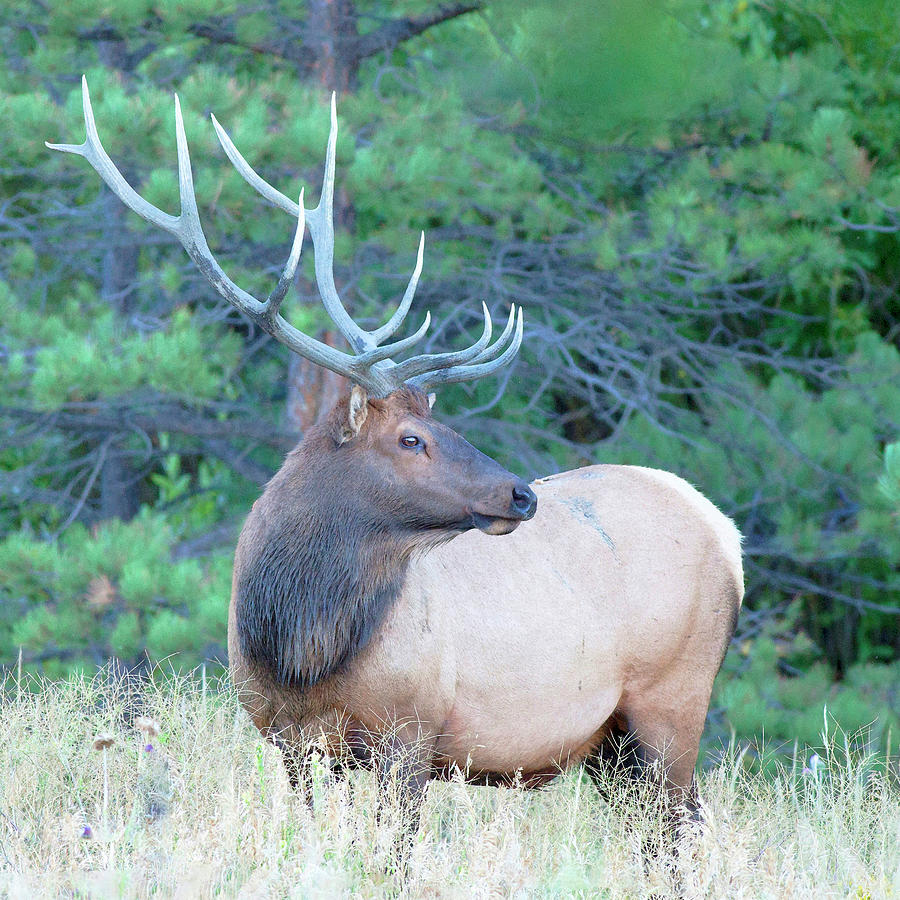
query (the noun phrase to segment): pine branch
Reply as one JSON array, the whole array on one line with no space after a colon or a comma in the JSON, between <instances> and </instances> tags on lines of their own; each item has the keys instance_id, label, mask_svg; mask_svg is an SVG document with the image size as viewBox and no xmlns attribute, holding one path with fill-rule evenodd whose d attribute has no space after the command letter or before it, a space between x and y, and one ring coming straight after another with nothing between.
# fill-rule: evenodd
<instances>
[{"instance_id":1,"label":"pine branch","mask_svg":"<svg viewBox=\"0 0 900 900\"><path fill-rule=\"evenodd\" d=\"M447 5L420 16L393 19L385 22L373 31L346 42L339 48L339 54L350 69L355 69L361 61L389 48L409 40L438 25L469 13L482 10L484 4L477 2ZM320 42L315 35L308 35L305 41L283 40L267 40L246 42L239 39L235 30L233 17L213 18L191 25L188 32L216 44L236 46L249 51L282 59L296 65L300 71L311 71L319 54Z\"/></svg>"},{"instance_id":2,"label":"pine branch","mask_svg":"<svg viewBox=\"0 0 900 900\"><path fill-rule=\"evenodd\" d=\"M259 54L285 60L296 66L301 73L311 71L316 57L316 49L303 42L294 40L266 40L247 42L238 38L235 28L234 17L217 17L193 24L188 27L188 33L219 45L233 46Z\"/></svg>"},{"instance_id":3,"label":"pine branch","mask_svg":"<svg viewBox=\"0 0 900 900\"><path fill-rule=\"evenodd\" d=\"M435 26L469 13L482 10L484 4L479 3L459 3L440 7L435 11L419 16L390 20L373 31L361 36L357 39L353 54L357 63L384 50L395 46L421 34Z\"/></svg>"},{"instance_id":4,"label":"pine branch","mask_svg":"<svg viewBox=\"0 0 900 900\"><path fill-rule=\"evenodd\" d=\"M212 418L170 403L152 406L148 411L138 411L131 407L100 401L95 403L72 404L59 410L49 411L0 405L0 418L8 418L39 428L53 428L68 432L102 434L112 432L141 431L149 433L173 432L203 439L229 438L240 437L250 439L279 450L292 449L298 437L266 422L248 417L223 419Z\"/></svg>"}]
</instances>

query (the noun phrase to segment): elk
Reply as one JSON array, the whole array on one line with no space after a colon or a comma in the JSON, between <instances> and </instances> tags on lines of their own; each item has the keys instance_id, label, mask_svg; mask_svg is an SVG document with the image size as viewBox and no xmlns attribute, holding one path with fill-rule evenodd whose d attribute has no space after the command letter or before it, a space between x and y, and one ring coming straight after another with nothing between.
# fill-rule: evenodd
<instances>
[{"instance_id":1,"label":"elk","mask_svg":"<svg viewBox=\"0 0 900 900\"><path fill-rule=\"evenodd\" d=\"M458 773L475 782L539 785L582 761L592 774L612 763L624 777L639 778L654 770L672 804L694 804L694 770L712 686L734 630L743 595L741 538L733 523L699 492L674 474L637 466L595 465L538 479L531 487L433 418L431 387L486 376L512 361L523 339L523 312L512 306L503 332L495 342L487 306L481 337L467 349L394 360L424 336L430 317L411 336L387 343L409 312L422 266L424 235L405 295L386 324L367 332L348 315L336 289L333 271L333 195L337 122L333 97L322 194L318 206L308 211L266 182L250 167L213 116L221 146L238 171L265 199L297 219L293 245L280 279L266 300L256 299L231 281L213 257L199 223L185 133L176 96L175 115L181 214L173 217L150 205L127 184L99 142L86 82L83 86L85 143L47 147L84 156L128 208L176 237L219 294L294 352L347 377L352 387L323 423L310 429L254 504L237 543L228 626L230 668L244 706L258 729L282 750L292 783L301 783L305 754L313 738L348 765L377 764L396 775L410 809L415 809L429 779ZM345 353L297 331L278 312L294 276L306 226L312 237L317 284L324 306L352 350Z\"/></svg>"}]
</instances>

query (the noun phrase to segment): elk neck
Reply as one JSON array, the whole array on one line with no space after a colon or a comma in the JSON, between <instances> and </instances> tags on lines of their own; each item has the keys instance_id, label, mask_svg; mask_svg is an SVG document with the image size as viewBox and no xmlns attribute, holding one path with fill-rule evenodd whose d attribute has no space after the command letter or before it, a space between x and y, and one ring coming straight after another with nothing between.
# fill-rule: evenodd
<instances>
[{"instance_id":1,"label":"elk neck","mask_svg":"<svg viewBox=\"0 0 900 900\"><path fill-rule=\"evenodd\" d=\"M280 683L307 689L338 673L367 645L401 591L411 555L421 546L421 538L397 527L373 502L371 486L365 484L365 472L356 470L351 455L336 451L328 425L317 426L291 454L254 506L241 537L239 569L236 574L238 630L242 654L253 664L265 670Z\"/></svg>"}]
</instances>

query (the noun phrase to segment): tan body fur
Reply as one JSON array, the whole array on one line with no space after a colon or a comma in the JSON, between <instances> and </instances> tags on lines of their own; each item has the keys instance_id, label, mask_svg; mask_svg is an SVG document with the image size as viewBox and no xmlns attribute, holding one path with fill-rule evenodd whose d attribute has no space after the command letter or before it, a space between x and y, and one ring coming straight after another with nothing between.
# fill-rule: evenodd
<instances>
[{"instance_id":1,"label":"tan body fur","mask_svg":"<svg viewBox=\"0 0 900 900\"><path fill-rule=\"evenodd\" d=\"M732 633L743 592L740 537L732 523L686 482L669 473L637 467L595 466L539 480L533 487L540 501L537 516L514 532L498 539L472 530L412 561L401 595L369 644L344 670L302 694L279 685L244 660L236 636L234 602L231 610L229 649L233 675L256 725L267 735L280 734L283 744L313 738L323 729L334 752L359 725L375 733L402 726L423 745L434 775L454 766L469 774L533 775L535 784L595 751L613 724L637 737L645 763L664 752L670 789L689 791L713 681ZM252 516L246 528L258 528Z\"/></svg>"}]
</instances>

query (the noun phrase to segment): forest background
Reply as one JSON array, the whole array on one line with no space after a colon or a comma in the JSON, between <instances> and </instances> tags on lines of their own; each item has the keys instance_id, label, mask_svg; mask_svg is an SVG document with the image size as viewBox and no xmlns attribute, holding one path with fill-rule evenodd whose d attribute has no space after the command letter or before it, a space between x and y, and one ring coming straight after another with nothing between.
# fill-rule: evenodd
<instances>
[{"instance_id":1,"label":"forest background","mask_svg":"<svg viewBox=\"0 0 900 900\"><path fill-rule=\"evenodd\" d=\"M283 192L317 201L332 89L339 91L337 284L356 319L382 322L412 271L419 230L426 230L425 270L411 318L435 317L427 351L462 346L477 335L482 298L501 322L512 301L525 305L525 341L518 363L502 376L440 391L438 416L517 472L530 477L598 461L652 465L682 474L734 518L745 536L747 600L711 709L709 734L815 743L826 714L876 748L896 750L900 704L900 529L900 258L900 15L893 0L730 0L446 3L328 0L288 3L9 0L0 13L0 576L0 666L36 670L55 678L114 659L123 667L217 665L223 658L232 551L243 516L286 452L343 385L295 359L216 296L175 241L126 211L83 160L49 152L43 141L82 141L81 74L86 73L103 144L140 194L172 214L178 209L172 93L180 94L206 237L230 277L258 297L269 293L287 256L294 225L246 186L223 156L208 118L213 111L252 165ZM309 333L335 340L316 294L308 239L286 318Z\"/></svg>"}]
</instances>

